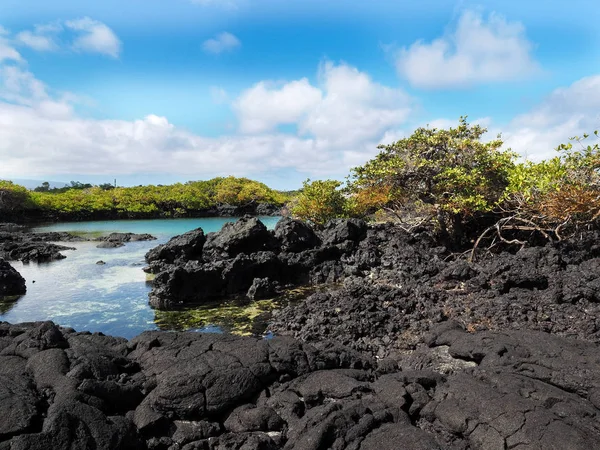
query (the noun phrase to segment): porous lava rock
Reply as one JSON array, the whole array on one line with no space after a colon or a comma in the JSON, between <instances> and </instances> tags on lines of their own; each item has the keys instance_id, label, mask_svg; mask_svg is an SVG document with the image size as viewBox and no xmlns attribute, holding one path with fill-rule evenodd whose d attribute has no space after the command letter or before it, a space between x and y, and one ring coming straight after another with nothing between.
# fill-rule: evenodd
<instances>
[{"instance_id":1,"label":"porous lava rock","mask_svg":"<svg viewBox=\"0 0 600 450\"><path fill-rule=\"evenodd\" d=\"M346 266L344 258L349 256L366 234L367 225L362 221L355 219L333 221L324 228L321 237L310 227L303 223L289 218L283 218L272 231L267 229L261 221L254 217L244 217L236 222L226 224L220 232L208 234L203 243L203 232L199 230L173 238L170 242L147 253L148 271L157 274L149 297L151 306L160 309L167 309L235 296L245 296L251 299L272 297L286 288L299 285L337 282L356 269Z\"/></svg>"},{"instance_id":2,"label":"porous lava rock","mask_svg":"<svg viewBox=\"0 0 600 450\"><path fill-rule=\"evenodd\" d=\"M64 232L43 232L41 233L25 231L24 227L16 226L13 224L1 224L0 231L0 257L10 261L18 260L26 263L31 262L45 262L63 259L67 257L60 252L66 250L75 250L75 248L57 244L54 242L72 242L83 241L87 239Z\"/></svg>"},{"instance_id":3,"label":"porous lava rock","mask_svg":"<svg viewBox=\"0 0 600 450\"><path fill-rule=\"evenodd\" d=\"M600 352L598 344L536 331L468 332L457 322L447 321L431 329L415 349L394 359L377 360L331 341L307 344L285 336L268 340L215 334L148 331L131 340L77 331L47 322L16 324L0 323L0 449L94 449L99 450L142 449L353 449L534 449L563 448L587 450L600 447L600 429L596 420L600 411Z\"/></svg>"}]
</instances>

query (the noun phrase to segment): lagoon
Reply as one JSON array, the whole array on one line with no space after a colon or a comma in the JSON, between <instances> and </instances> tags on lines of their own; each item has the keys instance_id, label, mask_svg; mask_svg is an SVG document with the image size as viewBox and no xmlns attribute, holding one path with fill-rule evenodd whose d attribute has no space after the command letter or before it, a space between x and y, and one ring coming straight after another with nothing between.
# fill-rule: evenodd
<instances>
[{"instance_id":1,"label":"lagoon","mask_svg":"<svg viewBox=\"0 0 600 450\"><path fill-rule=\"evenodd\" d=\"M23 275L27 283L27 294L12 302L0 302L0 320L15 323L31 321L51 320L62 326L72 327L79 331L101 332L112 335L130 338L144 331L157 329L170 330L192 329L197 331L218 332L236 331L248 332L251 324L247 323L241 329L239 321L247 320L270 308L268 304L260 302L249 307L239 307L235 304L213 305L177 313L156 312L148 306L148 295L151 285L142 269L145 264L144 255L150 249L167 241L174 236L199 227L207 233L220 230L226 222L236 221L236 218L199 218L195 219L181 219L55 223L36 227L32 231L65 231L90 237L95 237L115 232L149 233L158 238L154 241L130 242L123 247L110 249L95 248L98 242L79 242L63 244L77 249L62 252L67 259L42 264L14 262L10 263ZM272 230L280 217L259 217ZM103 265L95 264L99 261L105 261Z\"/></svg>"}]
</instances>

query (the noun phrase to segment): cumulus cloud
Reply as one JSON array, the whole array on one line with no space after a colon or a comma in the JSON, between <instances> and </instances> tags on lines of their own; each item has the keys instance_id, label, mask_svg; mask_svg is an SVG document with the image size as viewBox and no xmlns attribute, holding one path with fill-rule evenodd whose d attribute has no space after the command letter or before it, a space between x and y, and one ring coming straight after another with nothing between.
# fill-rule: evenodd
<instances>
[{"instance_id":1,"label":"cumulus cloud","mask_svg":"<svg viewBox=\"0 0 600 450\"><path fill-rule=\"evenodd\" d=\"M421 88L441 88L462 87L479 83L513 80L528 76L538 71L539 67L532 55L533 44L528 40L523 25L518 22L509 22L503 17L495 13L490 14L486 20L479 13L467 10L461 15L455 28L446 35L429 43L418 41L407 48L403 48L396 54L396 67L399 75L408 80L411 85Z\"/></svg>"},{"instance_id":2,"label":"cumulus cloud","mask_svg":"<svg viewBox=\"0 0 600 450\"><path fill-rule=\"evenodd\" d=\"M264 95L280 116L262 116L264 108L243 109L242 123L259 123L262 132L218 137L204 137L175 126L165 117L151 115L139 120L98 120L79 117L73 110L73 98L66 94L53 95L52 91L27 70L2 66L0 79L0 179L26 173L32 176L47 176L58 173L96 174L167 173L204 177L229 174L250 176L288 169L299 171L309 176L343 176L349 167L362 163L376 152L376 144L382 137L384 124L399 124L407 104L392 105L392 100L373 100L374 94L383 93L403 102L408 101L404 94L376 84L364 74L346 65L325 64L321 71L321 87L315 87L303 79L280 85L263 84L262 94L254 87L240 96L236 104L243 104L250 91L255 95ZM346 142L331 139L332 134L320 125L321 120L334 126L332 114L343 123L336 130L354 136L362 137L360 141ZM282 121L296 121L299 133L280 133L274 127ZM298 92L313 98L299 106L292 103ZM396 107L402 114L389 120L387 110ZM356 92L347 101L340 97L358 89L367 91ZM256 122L251 119L253 115L259 115ZM382 117L374 121L370 117Z\"/></svg>"},{"instance_id":3,"label":"cumulus cloud","mask_svg":"<svg viewBox=\"0 0 600 450\"><path fill-rule=\"evenodd\" d=\"M56 39L58 34L64 29L58 22L53 24L36 25L33 30L25 30L18 33L15 38L16 42L20 44L31 48L37 51L55 51L59 49L59 46Z\"/></svg>"},{"instance_id":4,"label":"cumulus cloud","mask_svg":"<svg viewBox=\"0 0 600 450\"><path fill-rule=\"evenodd\" d=\"M203 48L205 52L215 54L219 54L224 52L231 51L241 46L240 40L234 35L228 32L222 32L213 38L206 40L203 44Z\"/></svg>"},{"instance_id":5,"label":"cumulus cloud","mask_svg":"<svg viewBox=\"0 0 600 450\"><path fill-rule=\"evenodd\" d=\"M72 43L73 50L85 52L98 53L110 56L114 58L118 58L121 51L122 46L121 42L113 30L103 23L92 19L88 17L65 22L65 27L79 34Z\"/></svg>"},{"instance_id":6,"label":"cumulus cloud","mask_svg":"<svg viewBox=\"0 0 600 450\"><path fill-rule=\"evenodd\" d=\"M358 145L368 140L378 139L388 128L397 126L405 121L411 109L411 98L401 90L387 87L374 82L368 75L346 64L336 65L328 61L321 66L319 73L319 86L312 86L306 78L286 83L261 82L241 94L234 104L239 120L241 133L260 133L273 130L279 125L290 124L296 125L300 135L314 138L320 142L333 146Z\"/></svg>"},{"instance_id":7,"label":"cumulus cloud","mask_svg":"<svg viewBox=\"0 0 600 450\"><path fill-rule=\"evenodd\" d=\"M570 137L600 129L600 74L580 79L567 87L562 87L555 90L537 106L530 111L514 118L507 127L503 134L506 145L529 159L538 160L556 156L555 148L561 143L566 143Z\"/></svg>"},{"instance_id":8,"label":"cumulus cloud","mask_svg":"<svg viewBox=\"0 0 600 450\"><path fill-rule=\"evenodd\" d=\"M260 82L251 88L242 93L233 106L238 114L240 125L240 131L244 133L259 133L271 131L281 124L292 124L297 122L318 104L322 99L322 92L311 85L307 79L303 79L286 83L282 85L274 82Z\"/></svg>"}]
</instances>

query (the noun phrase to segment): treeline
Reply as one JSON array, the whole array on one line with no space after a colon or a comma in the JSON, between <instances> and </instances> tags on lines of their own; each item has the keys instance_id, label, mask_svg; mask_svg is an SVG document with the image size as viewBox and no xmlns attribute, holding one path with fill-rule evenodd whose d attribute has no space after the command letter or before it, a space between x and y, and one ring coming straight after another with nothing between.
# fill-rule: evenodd
<instances>
[{"instance_id":1,"label":"treeline","mask_svg":"<svg viewBox=\"0 0 600 450\"><path fill-rule=\"evenodd\" d=\"M344 184L333 180L305 182L302 193L292 202L291 211L298 217L320 224L334 217L369 217L383 220L393 218L408 230L429 225L453 247L473 247L493 249L504 246L522 246L533 241L558 241L581 230L597 226L600 215L600 151L597 131L591 136L573 137L570 143L558 146L556 157L539 162L521 161L513 151L503 149L501 136L484 143L483 137L487 130L481 126L469 124L465 118L461 118L457 127L448 129L419 128L410 137L379 147L380 153L364 165L353 169ZM595 137L596 141L588 145L588 140Z\"/></svg>"},{"instance_id":2,"label":"treeline","mask_svg":"<svg viewBox=\"0 0 600 450\"><path fill-rule=\"evenodd\" d=\"M288 200L289 195L272 189L262 183L245 178L227 177L220 177L205 181L193 181L168 185L154 185L131 187L90 186L75 182L69 188L51 189L40 189L29 191L23 187L7 181L0 181L0 221L13 220L70 220L190 217L218 215L220 207L224 205L235 207L240 211L252 212L256 205L263 203L280 206Z\"/></svg>"}]
</instances>

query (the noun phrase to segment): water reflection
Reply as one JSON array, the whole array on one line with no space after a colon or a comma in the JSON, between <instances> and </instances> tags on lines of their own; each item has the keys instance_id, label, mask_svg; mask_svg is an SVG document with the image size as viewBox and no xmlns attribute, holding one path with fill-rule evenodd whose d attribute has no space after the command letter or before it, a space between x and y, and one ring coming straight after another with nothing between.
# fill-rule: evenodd
<instances>
[{"instance_id":1,"label":"water reflection","mask_svg":"<svg viewBox=\"0 0 600 450\"><path fill-rule=\"evenodd\" d=\"M18 301L22 296L23 295L16 295L14 296L0 296L0 315L8 313L13 307L15 307Z\"/></svg>"}]
</instances>

